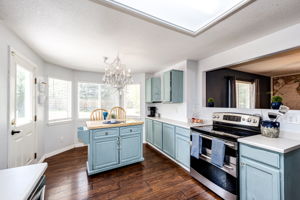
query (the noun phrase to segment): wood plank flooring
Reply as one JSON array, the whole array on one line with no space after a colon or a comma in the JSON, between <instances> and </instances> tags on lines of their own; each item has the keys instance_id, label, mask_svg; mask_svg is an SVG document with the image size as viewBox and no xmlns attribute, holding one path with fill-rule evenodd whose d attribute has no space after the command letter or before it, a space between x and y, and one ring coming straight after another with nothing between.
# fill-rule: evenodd
<instances>
[{"instance_id":1,"label":"wood plank flooring","mask_svg":"<svg viewBox=\"0 0 300 200\"><path fill-rule=\"evenodd\" d=\"M158 200L162 199L167 200L180 200L184 199L195 200L220 200L220 198L195 180L183 169L147 145L144 145L144 162L135 164L95 175L88 177L86 171L87 147L76 148L47 159L46 160L49 166L46 172L47 179L46 194L46 199L51 200L104 200L108 199L125 200Z\"/></svg>"}]
</instances>

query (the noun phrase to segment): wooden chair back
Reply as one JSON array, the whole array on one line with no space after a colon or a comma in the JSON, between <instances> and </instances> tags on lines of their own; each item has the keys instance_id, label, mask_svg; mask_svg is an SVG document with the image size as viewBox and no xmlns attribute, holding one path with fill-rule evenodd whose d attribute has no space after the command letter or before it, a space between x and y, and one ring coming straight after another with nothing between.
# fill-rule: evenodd
<instances>
[{"instance_id":1,"label":"wooden chair back","mask_svg":"<svg viewBox=\"0 0 300 200\"><path fill-rule=\"evenodd\" d=\"M116 119L124 119L125 121L126 117L126 112L124 108L120 107L113 107L110 112L110 118L111 120L111 116L113 113L116 117Z\"/></svg>"},{"instance_id":2,"label":"wooden chair back","mask_svg":"<svg viewBox=\"0 0 300 200\"><path fill-rule=\"evenodd\" d=\"M90 120L93 121L95 121L104 120L103 113L104 112L109 112L105 109L96 109L94 110L93 110L90 116Z\"/></svg>"}]
</instances>

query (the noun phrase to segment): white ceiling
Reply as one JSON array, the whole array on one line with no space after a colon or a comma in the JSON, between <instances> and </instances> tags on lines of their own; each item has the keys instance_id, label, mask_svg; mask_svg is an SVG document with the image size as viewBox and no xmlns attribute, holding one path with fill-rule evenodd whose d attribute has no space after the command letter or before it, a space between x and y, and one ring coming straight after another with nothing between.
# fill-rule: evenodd
<instances>
[{"instance_id":1,"label":"white ceiling","mask_svg":"<svg viewBox=\"0 0 300 200\"><path fill-rule=\"evenodd\" d=\"M103 56L115 57L118 51L123 62L135 72L153 72L158 71L167 66L181 61L185 59L201 59L281 29L300 22L300 0L257 0L196 37L192 37L166 28L120 11L98 4L90 0L0 0L0 17L6 25L12 29L18 35L47 62L79 70L98 71L104 71Z\"/></svg>"}]
</instances>

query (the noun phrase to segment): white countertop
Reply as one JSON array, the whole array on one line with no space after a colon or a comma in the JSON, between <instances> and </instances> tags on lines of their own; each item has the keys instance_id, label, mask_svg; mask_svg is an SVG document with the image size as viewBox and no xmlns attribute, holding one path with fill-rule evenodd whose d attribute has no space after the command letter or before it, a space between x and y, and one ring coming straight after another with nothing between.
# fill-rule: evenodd
<instances>
[{"instance_id":1,"label":"white countertop","mask_svg":"<svg viewBox=\"0 0 300 200\"><path fill-rule=\"evenodd\" d=\"M174 120L170 119L155 117L145 117L149 119L158 121L174 125L185 128L189 129L194 126L201 126L210 125L213 123L210 121L204 121L204 123L190 123L179 121Z\"/></svg>"},{"instance_id":2,"label":"white countertop","mask_svg":"<svg viewBox=\"0 0 300 200\"><path fill-rule=\"evenodd\" d=\"M47 168L47 163L39 163L41 164L37 164L20 167L1 170L0 171L0 199L3 200L26 200L34 189L36 185L44 173Z\"/></svg>"},{"instance_id":3,"label":"white countertop","mask_svg":"<svg viewBox=\"0 0 300 200\"><path fill-rule=\"evenodd\" d=\"M280 133L280 137L278 138L271 138L265 137L261 135L257 135L238 139L238 142L258 147L272 151L278 152L281 153L287 153L300 148L300 142L299 133L288 133L284 132L286 133Z\"/></svg>"}]
</instances>

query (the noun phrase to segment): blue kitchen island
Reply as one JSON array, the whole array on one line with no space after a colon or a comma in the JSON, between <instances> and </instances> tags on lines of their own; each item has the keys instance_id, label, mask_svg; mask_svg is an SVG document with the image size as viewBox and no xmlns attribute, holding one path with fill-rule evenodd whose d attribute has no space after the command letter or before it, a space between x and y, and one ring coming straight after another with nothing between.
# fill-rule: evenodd
<instances>
[{"instance_id":1,"label":"blue kitchen island","mask_svg":"<svg viewBox=\"0 0 300 200\"><path fill-rule=\"evenodd\" d=\"M131 120L127 120L123 122L118 124L103 124L103 121L86 121L86 127L80 127L77 132L79 140L88 145L88 154L87 169L88 175L92 175L101 172L113 169L135 163L140 162L144 160L143 155L143 121Z\"/></svg>"}]
</instances>

